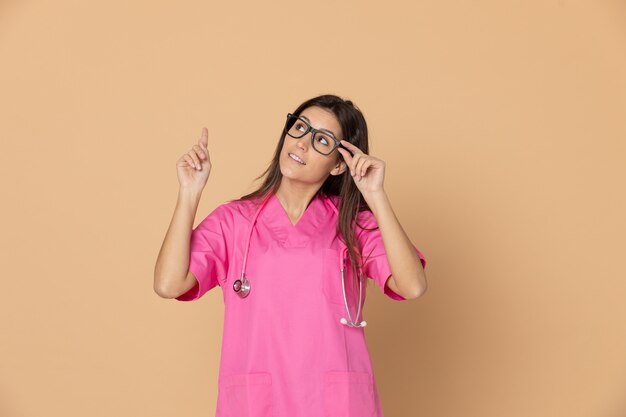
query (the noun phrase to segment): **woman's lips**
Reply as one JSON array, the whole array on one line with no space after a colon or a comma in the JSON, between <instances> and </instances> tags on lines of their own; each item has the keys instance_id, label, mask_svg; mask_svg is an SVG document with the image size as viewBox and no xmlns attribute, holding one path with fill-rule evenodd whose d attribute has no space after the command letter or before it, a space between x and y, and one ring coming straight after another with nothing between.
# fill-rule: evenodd
<instances>
[{"instance_id":1,"label":"woman's lips","mask_svg":"<svg viewBox=\"0 0 626 417\"><path fill-rule=\"evenodd\" d=\"M301 162L295 159L290 155L294 155L290 153L288 153L288 157L295 162L301 165L306 165L306 163Z\"/></svg>"}]
</instances>

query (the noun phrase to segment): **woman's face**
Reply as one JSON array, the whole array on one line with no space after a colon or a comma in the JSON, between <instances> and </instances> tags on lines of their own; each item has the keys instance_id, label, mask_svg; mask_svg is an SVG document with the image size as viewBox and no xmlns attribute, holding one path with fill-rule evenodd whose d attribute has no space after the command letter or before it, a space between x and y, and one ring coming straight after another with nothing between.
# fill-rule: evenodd
<instances>
[{"instance_id":1,"label":"woman's face","mask_svg":"<svg viewBox=\"0 0 626 417\"><path fill-rule=\"evenodd\" d=\"M280 168L283 176L299 181L313 183L323 182L329 174L338 175L346 168L342 157L335 148L329 155L323 155L314 149L311 142L312 131L298 139L286 134L280 156ZM333 113L320 107L313 106L307 108L301 112L300 117L308 121L312 127L319 130L324 129L331 132L337 140L343 140L343 133L337 119ZM294 154L302 160L303 164L291 158L290 153ZM319 140L317 134L315 140Z\"/></svg>"}]
</instances>

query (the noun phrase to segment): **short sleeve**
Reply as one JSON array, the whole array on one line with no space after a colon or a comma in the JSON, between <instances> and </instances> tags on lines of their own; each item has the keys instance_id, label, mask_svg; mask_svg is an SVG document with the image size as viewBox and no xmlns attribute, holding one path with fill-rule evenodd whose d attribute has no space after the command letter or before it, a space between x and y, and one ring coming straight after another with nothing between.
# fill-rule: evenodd
<instances>
[{"instance_id":1,"label":"short sleeve","mask_svg":"<svg viewBox=\"0 0 626 417\"><path fill-rule=\"evenodd\" d=\"M216 208L205 218L198 225L192 232L190 240L190 251L189 270L197 278L197 283L185 293L175 298L180 301L193 301L199 299L208 291L226 281L229 262L227 246L228 230L228 215L224 204Z\"/></svg>"},{"instance_id":2,"label":"short sleeve","mask_svg":"<svg viewBox=\"0 0 626 417\"><path fill-rule=\"evenodd\" d=\"M387 258L381 233L377 223L375 217L371 211L359 211L358 224L367 229L376 228L373 230L365 230L357 225L356 232L364 261L363 272L364 276L371 278L385 295L390 298L397 301L403 301L407 299L392 290L386 285L388 280L391 275L391 270ZM426 268L426 260L423 254L414 245L414 248L419 257L423 267Z\"/></svg>"}]
</instances>

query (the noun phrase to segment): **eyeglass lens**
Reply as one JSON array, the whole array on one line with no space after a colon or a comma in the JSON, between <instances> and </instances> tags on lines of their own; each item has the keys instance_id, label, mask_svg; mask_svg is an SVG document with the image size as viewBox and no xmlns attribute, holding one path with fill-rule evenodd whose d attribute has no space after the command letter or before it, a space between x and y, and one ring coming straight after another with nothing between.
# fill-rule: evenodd
<instances>
[{"instance_id":1,"label":"eyeglass lens","mask_svg":"<svg viewBox=\"0 0 626 417\"><path fill-rule=\"evenodd\" d=\"M315 134L313 144L314 148L319 152L325 154L329 154L333 149L335 145L335 140L333 140L333 136L325 132L316 131ZM287 132L289 136L296 138L300 138L310 131L310 125L304 120L294 116L289 118L287 125L288 129Z\"/></svg>"}]
</instances>

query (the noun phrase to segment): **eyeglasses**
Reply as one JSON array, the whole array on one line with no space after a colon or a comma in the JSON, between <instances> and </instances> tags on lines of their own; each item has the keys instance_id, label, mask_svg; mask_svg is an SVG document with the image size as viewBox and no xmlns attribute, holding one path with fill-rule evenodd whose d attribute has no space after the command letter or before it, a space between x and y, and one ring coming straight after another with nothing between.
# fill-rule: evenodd
<instances>
[{"instance_id":1,"label":"eyeglasses","mask_svg":"<svg viewBox=\"0 0 626 417\"><path fill-rule=\"evenodd\" d=\"M298 116L288 113L284 131L291 137L296 138L300 138L304 136L309 132L312 132L311 137L311 143L316 151L324 155L328 155L334 151L337 147L342 146L340 141L330 132L313 128L306 120Z\"/></svg>"}]
</instances>

